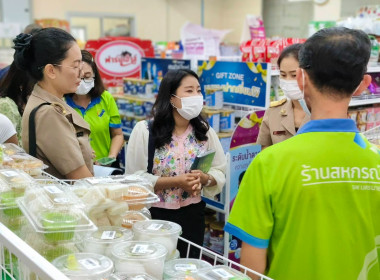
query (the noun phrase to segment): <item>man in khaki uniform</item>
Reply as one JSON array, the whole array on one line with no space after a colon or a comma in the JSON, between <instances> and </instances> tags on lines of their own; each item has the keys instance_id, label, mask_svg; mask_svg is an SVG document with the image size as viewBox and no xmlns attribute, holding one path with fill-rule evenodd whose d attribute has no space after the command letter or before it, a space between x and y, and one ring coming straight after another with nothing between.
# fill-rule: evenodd
<instances>
[{"instance_id":1,"label":"man in khaki uniform","mask_svg":"<svg viewBox=\"0 0 380 280\"><path fill-rule=\"evenodd\" d=\"M89 142L90 129L88 124L69 106L61 99L49 93L36 84L25 109L22 121L23 133L22 138L23 146L28 153L29 151L29 115L34 108L45 102L51 103L51 105L42 106L38 110L35 117L36 138L37 150L37 157L43 161L48 167L47 172L52 175L60 179L66 178L66 175L84 165L86 165L90 172L93 173L92 153L92 149Z\"/></svg>"},{"instance_id":2,"label":"man in khaki uniform","mask_svg":"<svg viewBox=\"0 0 380 280\"><path fill-rule=\"evenodd\" d=\"M295 135L298 129L311 119L307 113L298 127L295 123L294 110L292 106L292 101L285 98L278 101L271 102L270 106L265 113L260 129L259 135L257 141L257 143L265 147L278 143L287 139Z\"/></svg>"}]
</instances>

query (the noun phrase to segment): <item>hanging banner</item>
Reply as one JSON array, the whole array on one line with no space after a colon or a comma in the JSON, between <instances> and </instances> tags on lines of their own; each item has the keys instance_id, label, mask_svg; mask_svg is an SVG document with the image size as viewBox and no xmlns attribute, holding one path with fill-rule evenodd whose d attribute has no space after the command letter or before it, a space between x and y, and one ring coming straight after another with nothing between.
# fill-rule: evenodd
<instances>
[{"instance_id":1,"label":"hanging banner","mask_svg":"<svg viewBox=\"0 0 380 280\"><path fill-rule=\"evenodd\" d=\"M142 58L141 63L141 79L152 80L154 84L153 92L156 93L160 85L161 81L165 75L169 70L186 69L191 69L191 60L172 59L152 58Z\"/></svg>"},{"instance_id":2,"label":"hanging banner","mask_svg":"<svg viewBox=\"0 0 380 280\"><path fill-rule=\"evenodd\" d=\"M239 188L240 183L246 170L254 158L261 150L261 145L256 144L257 139L259 132L259 130L265 111L255 111L257 112L252 112L240 120L231 138L230 151L230 171L229 182L228 182L230 191L229 212L232 207ZM239 263L240 258L241 242L242 241L231 235L230 234L228 253L229 259Z\"/></svg>"},{"instance_id":3,"label":"hanging banner","mask_svg":"<svg viewBox=\"0 0 380 280\"><path fill-rule=\"evenodd\" d=\"M218 89L222 89L224 93L223 95L224 103L235 105L250 106L257 108L266 108L269 104L269 89L267 83L267 77L270 77L270 68L267 63L239 62L209 61L198 61L198 73L203 94L207 90Z\"/></svg>"}]
</instances>

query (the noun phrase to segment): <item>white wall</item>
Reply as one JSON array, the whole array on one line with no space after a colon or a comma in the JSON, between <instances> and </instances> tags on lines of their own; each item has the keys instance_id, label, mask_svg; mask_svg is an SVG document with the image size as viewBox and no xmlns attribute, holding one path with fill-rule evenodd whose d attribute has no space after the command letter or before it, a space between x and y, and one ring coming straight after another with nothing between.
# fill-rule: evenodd
<instances>
[{"instance_id":1,"label":"white wall","mask_svg":"<svg viewBox=\"0 0 380 280\"><path fill-rule=\"evenodd\" d=\"M341 11L341 0L329 0L326 4L320 5L315 4L314 7L314 21L334 21L340 19Z\"/></svg>"},{"instance_id":2,"label":"white wall","mask_svg":"<svg viewBox=\"0 0 380 280\"><path fill-rule=\"evenodd\" d=\"M154 41L171 40L178 40L180 37L180 30L184 23L188 21L197 24L201 24L201 0L91 0L33 0L33 16L38 19L45 18L50 18L67 19L68 13L76 12L101 14L134 15L136 19L136 26L137 36L141 38L150 39ZM226 40L234 42L239 42L245 14L261 14L261 0L204 0L204 25L206 28L225 29L233 29L232 33L226 36Z\"/></svg>"}]
</instances>

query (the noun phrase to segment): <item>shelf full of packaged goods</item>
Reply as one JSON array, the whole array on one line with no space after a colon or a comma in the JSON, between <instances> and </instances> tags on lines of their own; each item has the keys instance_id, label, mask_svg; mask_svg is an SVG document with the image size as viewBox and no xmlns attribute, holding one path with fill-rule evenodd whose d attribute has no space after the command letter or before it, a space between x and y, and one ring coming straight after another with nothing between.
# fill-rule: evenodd
<instances>
[{"instance_id":1,"label":"shelf full of packaged goods","mask_svg":"<svg viewBox=\"0 0 380 280\"><path fill-rule=\"evenodd\" d=\"M376 104L380 103L380 97L376 98L371 98L359 99L353 98L350 103L349 105L350 107L354 106L358 106L367 105Z\"/></svg>"},{"instance_id":2,"label":"shelf full of packaged goods","mask_svg":"<svg viewBox=\"0 0 380 280\"><path fill-rule=\"evenodd\" d=\"M131 95L125 94L123 95L114 95L112 96L116 99L123 99L136 102L149 102L153 103L155 102L155 98L147 98L134 95Z\"/></svg>"},{"instance_id":3,"label":"shelf full of packaged goods","mask_svg":"<svg viewBox=\"0 0 380 280\"><path fill-rule=\"evenodd\" d=\"M367 73L380 73L380 65L376 65L378 66L369 66L367 70ZM272 69L271 74L271 76L279 76L280 74L280 73L279 69Z\"/></svg>"},{"instance_id":4,"label":"shelf full of packaged goods","mask_svg":"<svg viewBox=\"0 0 380 280\"><path fill-rule=\"evenodd\" d=\"M368 73L380 73L380 65L376 65L378 66L372 66L368 67L367 72Z\"/></svg>"}]
</instances>

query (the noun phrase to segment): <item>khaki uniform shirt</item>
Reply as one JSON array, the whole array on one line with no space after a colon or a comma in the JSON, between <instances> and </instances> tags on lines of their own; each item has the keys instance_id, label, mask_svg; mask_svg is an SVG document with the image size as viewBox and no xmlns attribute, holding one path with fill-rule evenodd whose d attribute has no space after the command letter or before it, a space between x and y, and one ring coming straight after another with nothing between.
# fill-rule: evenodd
<instances>
[{"instance_id":1,"label":"khaki uniform shirt","mask_svg":"<svg viewBox=\"0 0 380 280\"><path fill-rule=\"evenodd\" d=\"M279 101L271 102L270 108L267 109L264 115L262 124L261 124L259 133L257 143L263 146L269 146L278 143L287 139L295 135L296 134L296 130L294 122L294 111L292 105L292 101L285 98ZM301 124L301 127L310 120L310 116L306 114Z\"/></svg>"},{"instance_id":2,"label":"khaki uniform shirt","mask_svg":"<svg viewBox=\"0 0 380 280\"><path fill-rule=\"evenodd\" d=\"M34 108L43 103L48 102L53 104L40 107L35 116L36 137L37 151L37 157L50 167L45 171L58 178L64 179L67 174L84 165L93 173L92 150L89 141L90 128L83 118L61 99L47 92L38 85L36 85L26 105L22 119L22 140L24 149L29 153L29 115Z\"/></svg>"}]
</instances>

